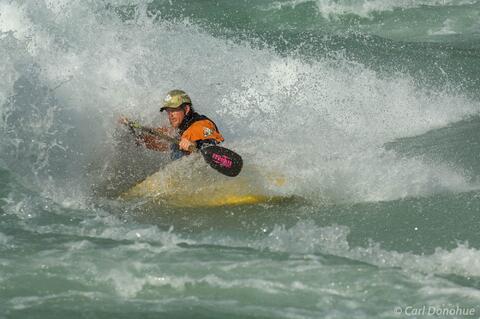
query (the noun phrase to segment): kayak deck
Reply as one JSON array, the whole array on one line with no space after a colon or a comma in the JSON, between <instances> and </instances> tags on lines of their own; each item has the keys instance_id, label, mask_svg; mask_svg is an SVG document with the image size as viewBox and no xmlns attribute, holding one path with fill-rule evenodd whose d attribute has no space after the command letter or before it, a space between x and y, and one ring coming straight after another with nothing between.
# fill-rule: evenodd
<instances>
[{"instance_id":1,"label":"kayak deck","mask_svg":"<svg viewBox=\"0 0 480 319\"><path fill-rule=\"evenodd\" d=\"M279 195L267 190L265 183L280 187L286 185L284 176L273 178L269 177L265 178L261 177L256 170L248 168L237 177L226 177L212 171L207 167L190 167L186 171L180 164L172 164L146 178L120 196L125 200L144 199L179 207L212 207L227 206L250 205L266 203L276 203L286 200L291 196Z\"/></svg>"}]
</instances>

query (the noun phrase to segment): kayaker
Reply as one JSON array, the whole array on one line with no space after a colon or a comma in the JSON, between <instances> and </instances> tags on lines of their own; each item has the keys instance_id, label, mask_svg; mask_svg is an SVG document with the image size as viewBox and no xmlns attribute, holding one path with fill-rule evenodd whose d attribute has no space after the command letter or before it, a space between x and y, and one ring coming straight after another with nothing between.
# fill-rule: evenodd
<instances>
[{"instance_id":1,"label":"kayaker","mask_svg":"<svg viewBox=\"0 0 480 319\"><path fill-rule=\"evenodd\" d=\"M137 134L137 141L149 149L160 151L166 151L171 150L171 159L178 159L191 153L192 149L196 148L199 149L207 145L215 145L225 141L215 123L205 116L197 113L192 106L192 102L189 96L183 90L171 90L166 96L160 109L160 113L166 110L171 127L161 127L153 129L159 132L170 136L179 138L179 144L170 144L158 137L147 133L141 133ZM132 122L125 117L120 117L119 123L132 127Z\"/></svg>"}]
</instances>

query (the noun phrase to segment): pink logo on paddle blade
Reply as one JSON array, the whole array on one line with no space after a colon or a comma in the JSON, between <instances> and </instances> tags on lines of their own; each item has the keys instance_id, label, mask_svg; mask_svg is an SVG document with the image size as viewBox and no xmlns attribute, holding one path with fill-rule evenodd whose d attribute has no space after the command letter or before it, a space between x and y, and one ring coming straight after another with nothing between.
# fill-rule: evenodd
<instances>
[{"instance_id":1,"label":"pink logo on paddle blade","mask_svg":"<svg viewBox=\"0 0 480 319\"><path fill-rule=\"evenodd\" d=\"M212 158L216 164L218 164L223 167L227 168L231 168L233 163L232 164L232 160L228 157L224 155L224 156L214 153L212 154Z\"/></svg>"}]
</instances>

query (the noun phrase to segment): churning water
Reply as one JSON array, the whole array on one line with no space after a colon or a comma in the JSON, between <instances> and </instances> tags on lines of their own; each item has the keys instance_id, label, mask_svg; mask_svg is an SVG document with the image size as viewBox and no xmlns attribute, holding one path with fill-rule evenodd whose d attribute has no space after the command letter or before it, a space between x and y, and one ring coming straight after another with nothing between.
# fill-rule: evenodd
<instances>
[{"instance_id":1,"label":"churning water","mask_svg":"<svg viewBox=\"0 0 480 319\"><path fill-rule=\"evenodd\" d=\"M113 0L0 0L0 166L0 318L394 318L442 315L452 317L480 317L480 2L471 0L253 0L233 1L193 0L155 1ZM138 148L116 122L122 113L152 126L167 122L157 110L164 93L176 87L189 92L197 110L214 119L226 138L225 145L241 154L247 164L282 176L287 181L281 190L272 190L297 199L281 203L219 208L183 208L120 201L116 196L137 181L165 166L168 156ZM189 169L187 159L179 169Z\"/></svg>"}]
</instances>

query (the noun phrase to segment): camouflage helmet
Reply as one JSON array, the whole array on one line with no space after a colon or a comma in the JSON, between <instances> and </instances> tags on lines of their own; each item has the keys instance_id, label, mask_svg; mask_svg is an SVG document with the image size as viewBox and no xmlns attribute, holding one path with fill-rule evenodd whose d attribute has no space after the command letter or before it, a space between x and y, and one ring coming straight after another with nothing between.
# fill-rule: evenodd
<instances>
[{"instance_id":1,"label":"camouflage helmet","mask_svg":"<svg viewBox=\"0 0 480 319\"><path fill-rule=\"evenodd\" d=\"M192 105L192 103L190 97L182 90L172 90L167 93L167 94L163 101L163 107L161 107L160 111L163 111L168 108L175 109L180 107L186 104Z\"/></svg>"}]
</instances>

